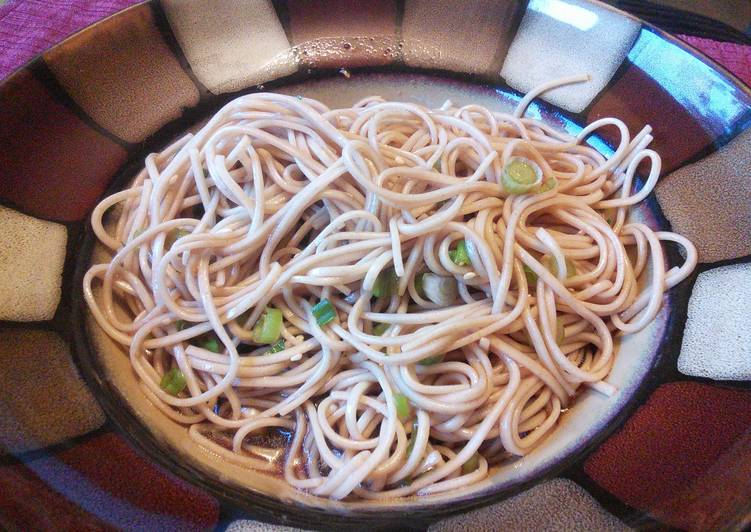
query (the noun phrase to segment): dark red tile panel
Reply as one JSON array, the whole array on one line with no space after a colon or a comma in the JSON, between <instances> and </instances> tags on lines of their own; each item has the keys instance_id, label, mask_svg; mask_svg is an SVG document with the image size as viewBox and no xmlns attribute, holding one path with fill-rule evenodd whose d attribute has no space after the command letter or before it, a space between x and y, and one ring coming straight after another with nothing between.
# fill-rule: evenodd
<instances>
[{"instance_id":1,"label":"dark red tile panel","mask_svg":"<svg viewBox=\"0 0 751 532\"><path fill-rule=\"evenodd\" d=\"M79 220L92 208L109 183L110 179L126 159L126 151L120 146L92 129L68 109L54 99L44 86L27 71L23 70L7 80L0 90L0 198L33 215L60 221Z\"/></svg>"},{"instance_id":2,"label":"dark red tile panel","mask_svg":"<svg viewBox=\"0 0 751 532\"><path fill-rule=\"evenodd\" d=\"M605 489L629 505L649 513L664 522L680 528L700 528L706 518L707 488L713 486L711 507L715 509L737 506L739 485L749 487L748 477L737 479L735 468L727 463L739 457L737 445L747 445L748 432L751 428L751 391L731 389L691 382L682 382L662 385L629 420L623 428L600 447L585 463L585 472ZM740 453L742 470L749 470L749 455ZM721 470L728 481L735 479L729 486L718 475ZM723 461L729 469L722 468Z\"/></svg>"},{"instance_id":3,"label":"dark red tile panel","mask_svg":"<svg viewBox=\"0 0 751 532\"><path fill-rule=\"evenodd\" d=\"M115 530L102 521L72 502L50 487L33 472L21 463L0 468L0 529L9 530L72 530L84 532L92 531Z\"/></svg>"},{"instance_id":4,"label":"dark red tile panel","mask_svg":"<svg viewBox=\"0 0 751 532\"><path fill-rule=\"evenodd\" d=\"M636 65L627 62L627 67L620 78L601 95L587 115L588 124L603 117L615 117L623 121L628 127L633 137L646 125L652 125L654 141L649 146L660 154L663 163L662 174L668 173L684 163L712 144L713 139L691 115L673 97ZM619 132L614 126L598 130L602 137L612 145L616 146L620 139Z\"/></svg>"},{"instance_id":5,"label":"dark red tile panel","mask_svg":"<svg viewBox=\"0 0 751 532\"><path fill-rule=\"evenodd\" d=\"M205 530L217 525L219 506L216 499L199 489L167 473L141 457L119 435L108 433L91 439L71 449L62 451L56 455L57 459L91 483L92 487L105 493L109 499L119 500L137 510L133 512L134 518L143 519L143 515L149 515L153 520L149 528L156 530L166 523L180 522L183 529ZM148 523L139 520L139 525ZM127 529L129 524L123 524Z\"/></svg>"}]
</instances>

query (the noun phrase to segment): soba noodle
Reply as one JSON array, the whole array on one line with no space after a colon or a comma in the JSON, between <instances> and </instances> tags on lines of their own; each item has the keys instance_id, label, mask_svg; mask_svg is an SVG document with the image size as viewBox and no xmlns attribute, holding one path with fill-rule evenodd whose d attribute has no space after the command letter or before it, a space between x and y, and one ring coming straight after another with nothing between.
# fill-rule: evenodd
<instances>
[{"instance_id":1,"label":"soba noodle","mask_svg":"<svg viewBox=\"0 0 751 532\"><path fill-rule=\"evenodd\" d=\"M103 200L92 213L93 230L112 258L89 269L84 280L85 298L100 328L126 348L143 392L165 415L188 428L189 437L234 464L282 474L290 485L322 497L373 499L441 493L483 481L493 463L528 453L553 432L562 413L583 387L610 395L616 389L606 381L614 361L614 337L643 329L659 312L665 291L687 277L696 264L696 249L686 238L626 219L630 208L650 194L660 173L660 156L646 147L653 139L647 126L632 139L624 123L611 117L597 120L574 137L522 115L537 90L522 101L514 114L492 112L478 105L434 109L372 97L344 109L330 109L316 100L266 93L243 96L227 104L203 128L148 158L130 187ZM619 128L621 141L609 159L582 141L603 126ZM685 264L669 269L660 242L674 241L685 249ZM273 435L286 436L286 445L271 454L263 442ZM638 191L632 190L638 165L646 163L650 173Z\"/></svg>"}]
</instances>

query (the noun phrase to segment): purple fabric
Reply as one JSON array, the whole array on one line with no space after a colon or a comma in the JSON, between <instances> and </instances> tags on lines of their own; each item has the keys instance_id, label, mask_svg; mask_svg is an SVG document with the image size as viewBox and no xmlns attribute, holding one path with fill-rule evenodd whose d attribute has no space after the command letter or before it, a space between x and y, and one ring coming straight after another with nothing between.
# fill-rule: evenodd
<instances>
[{"instance_id":1,"label":"purple fabric","mask_svg":"<svg viewBox=\"0 0 751 532\"><path fill-rule=\"evenodd\" d=\"M70 35L103 18L139 2L140 0L10 0L0 8L0 79L4 78L37 55Z\"/></svg>"},{"instance_id":2,"label":"purple fabric","mask_svg":"<svg viewBox=\"0 0 751 532\"><path fill-rule=\"evenodd\" d=\"M751 46L717 41L705 38L686 35L678 35L679 38L694 47L698 49L733 73L746 84L751 86Z\"/></svg>"}]
</instances>

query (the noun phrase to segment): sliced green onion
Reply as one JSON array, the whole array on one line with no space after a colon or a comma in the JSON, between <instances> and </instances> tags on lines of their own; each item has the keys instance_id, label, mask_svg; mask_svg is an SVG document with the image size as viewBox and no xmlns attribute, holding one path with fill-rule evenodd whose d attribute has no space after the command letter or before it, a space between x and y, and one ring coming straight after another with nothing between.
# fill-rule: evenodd
<instances>
[{"instance_id":1,"label":"sliced green onion","mask_svg":"<svg viewBox=\"0 0 751 532\"><path fill-rule=\"evenodd\" d=\"M221 349L219 339L213 334L209 334L204 337L199 346L207 350L215 353L219 353Z\"/></svg>"},{"instance_id":2,"label":"sliced green onion","mask_svg":"<svg viewBox=\"0 0 751 532\"><path fill-rule=\"evenodd\" d=\"M381 336L390 328L390 324L386 323L378 323L378 324L374 326L372 331L374 336Z\"/></svg>"},{"instance_id":3,"label":"sliced green onion","mask_svg":"<svg viewBox=\"0 0 751 532\"><path fill-rule=\"evenodd\" d=\"M173 368L163 375L160 383L160 387L169 394L176 396L186 388L186 380L184 375L178 368Z\"/></svg>"},{"instance_id":4,"label":"sliced green onion","mask_svg":"<svg viewBox=\"0 0 751 532\"><path fill-rule=\"evenodd\" d=\"M179 320L175 322L175 326L177 330L178 331L182 331L188 328L189 326L188 322L187 322L183 320Z\"/></svg>"},{"instance_id":5,"label":"sliced green onion","mask_svg":"<svg viewBox=\"0 0 751 532\"><path fill-rule=\"evenodd\" d=\"M411 407L409 402L406 396L402 394L395 394L394 398L398 417L403 421L407 420L411 414Z\"/></svg>"},{"instance_id":6,"label":"sliced green onion","mask_svg":"<svg viewBox=\"0 0 751 532\"><path fill-rule=\"evenodd\" d=\"M414 286L416 291L418 295L424 299L426 297L424 291L424 279L425 273L421 272L416 275L414 281Z\"/></svg>"},{"instance_id":7,"label":"sliced green onion","mask_svg":"<svg viewBox=\"0 0 751 532\"><path fill-rule=\"evenodd\" d=\"M281 310L271 307L267 307L255 324L252 333L254 342L261 344L273 344L280 338L282 322L282 314Z\"/></svg>"},{"instance_id":8,"label":"sliced green onion","mask_svg":"<svg viewBox=\"0 0 751 532\"><path fill-rule=\"evenodd\" d=\"M282 351L286 349L286 344L285 339L281 338L271 347L270 352L271 353L277 353Z\"/></svg>"},{"instance_id":9,"label":"sliced green onion","mask_svg":"<svg viewBox=\"0 0 751 532\"><path fill-rule=\"evenodd\" d=\"M375 297L390 297L397 292L398 282L396 274L393 268L388 268L383 270L379 273L373 286L373 290L372 292Z\"/></svg>"},{"instance_id":10,"label":"sliced green onion","mask_svg":"<svg viewBox=\"0 0 751 532\"><path fill-rule=\"evenodd\" d=\"M337 314L333 306L328 299L323 299L312 308L313 315L319 326L323 326L334 320Z\"/></svg>"},{"instance_id":11,"label":"sliced green onion","mask_svg":"<svg viewBox=\"0 0 751 532\"><path fill-rule=\"evenodd\" d=\"M165 242L165 248L168 249L172 247L177 240L192 233L184 229L172 229L167 235Z\"/></svg>"},{"instance_id":12,"label":"sliced green onion","mask_svg":"<svg viewBox=\"0 0 751 532\"><path fill-rule=\"evenodd\" d=\"M543 259L543 264L554 276L558 277L558 264L554 257L548 255ZM566 269L564 277L567 278L573 277L577 273L575 264L573 262L569 257L565 257L565 265Z\"/></svg>"},{"instance_id":13,"label":"sliced green onion","mask_svg":"<svg viewBox=\"0 0 751 532\"><path fill-rule=\"evenodd\" d=\"M462 474L468 474L478 469L479 465L479 453L474 453L467 462L462 465Z\"/></svg>"},{"instance_id":14,"label":"sliced green onion","mask_svg":"<svg viewBox=\"0 0 751 532\"><path fill-rule=\"evenodd\" d=\"M536 286L537 280L538 280L538 276L527 264L523 265L523 270L529 286Z\"/></svg>"},{"instance_id":15,"label":"sliced green onion","mask_svg":"<svg viewBox=\"0 0 751 532\"><path fill-rule=\"evenodd\" d=\"M556 321L556 343L561 346L565 339L565 328L562 321L558 318Z\"/></svg>"},{"instance_id":16,"label":"sliced green onion","mask_svg":"<svg viewBox=\"0 0 751 532\"><path fill-rule=\"evenodd\" d=\"M430 273L426 273L423 277L423 290L427 299L438 305L448 306L454 302L458 295L458 291L456 281L453 277L444 277Z\"/></svg>"},{"instance_id":17,"label":"sliced green onion","mask_svg":"<svg viewBox=\"0 0 751 532\"><path fill-rule=\"evenodd\" d=\"M442 362L444 358L444 354L440 354L432 356L423 359L418 362L419 365L427 366L436 364Z\"/></svg>"},{"instance_id":18,"label":"sliced green onion","mask_svg":"<svg viewBox=\"0 0 751 532\"><path fill-rule=\"evenodd\" d=\"M456 248L449 251L449 256L452 261L459 266L464 266L469 265L471 261L468 253L466 241L462 238L457 244Z\"/></svg>"},{"instance_id":19,"label":"sliced green onion","mask_svg":"<svg viewBox=\"0 0 751 532\"><path fill-rule=\"evenodd\" d=\"M407 455L410 455L414 448L418 427L418 423L415 419L412 426L412 432L410 433L410 437L408 442L407 451Z\"/></svg>"},{"instance_id":20,"label":"sliced green onion","mask_svg":"<svg viewBox=\"0 0 751 532\"><path fill-rule=\"evenodd\" d=\"M502 175L502 183L505 191L511 194L523 194L532 191L540 180L542 176L542 172L537 164L528 159L520 157L514 157L508 161L503 170Z\"/></svg>"},{"instance_id":21,"label":"sliced green onion","mask_svg":"<svg viewBox=\"0 0 751 532\"><path fill-rule=\"evenodd\" d=\"M534 192L538 194L550 191L557 185L557 180L554 178L549 178L536 188Z\"/></svg>"},{"instance_id":22,"label":"sliced green onion","mask_svg":"<svg viewBox=\"0 0 751 532\"><path fill-rule=\"evenodd\" d=\"M407 487L411 485L413 480L412 477L406 477L395 484L395 488L400 488Z\"/></svg>"}]
</instances>

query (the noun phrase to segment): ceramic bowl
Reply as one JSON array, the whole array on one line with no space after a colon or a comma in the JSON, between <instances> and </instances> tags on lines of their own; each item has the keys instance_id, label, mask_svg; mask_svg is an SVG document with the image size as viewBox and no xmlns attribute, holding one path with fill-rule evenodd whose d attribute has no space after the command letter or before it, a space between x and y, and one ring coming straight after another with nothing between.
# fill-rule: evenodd
<instances>
[{"instance_id":1,"label":"ceramic bowl","mask_svg":"<svg viewBox=\"0 0 751 532\"><path fill-rule=\"evenodd\" d=\"M13 489L11 524L64 520L72 527L93 526L206 528L248 518L307 527L422 528L440 520L439 527L482 523L489 515L500 528L515 528L546 515L563 529L570 518L588 528L635 526L713 527L738 525L748 518L751 463L751 343L744 339L751 303L751 154L751 91L726 71L686 45L639 20L600 3L581 0L396 1L370 2L338 0L331 2L240 0L218 4L205 0L166 0L139 4L90 27L49 50L0 84L0 354L0 402L0 484ZM158 151L236 96L262 90L306 95L340 107L372 94L438 107L445 100L511 110L522 94L544 80L589 72L591 83L553 90L532 106L529 114L573 133L602 116L617 116L634 132L650 123L664 171L654 193L632 215L656 229L674 229L698 245L700 265L692 276L665 296L664 308L650 328L623 339L610 380L619 390L613 398L586 391L565 415L554 435L528 456L497 468L478 486L437 497L373 503L326 501L289 489L282 481L228 465L188 441L185 430L163 417L140 393L126 356L93 325L82 302L81 279L94 251L88 216L99 198L128 184L149 152ZM611 152L617 133L606 129L588 142L605 154ZM666 248L672 263L683 260L674 249Z\"/></svg>"}]
</instances>

